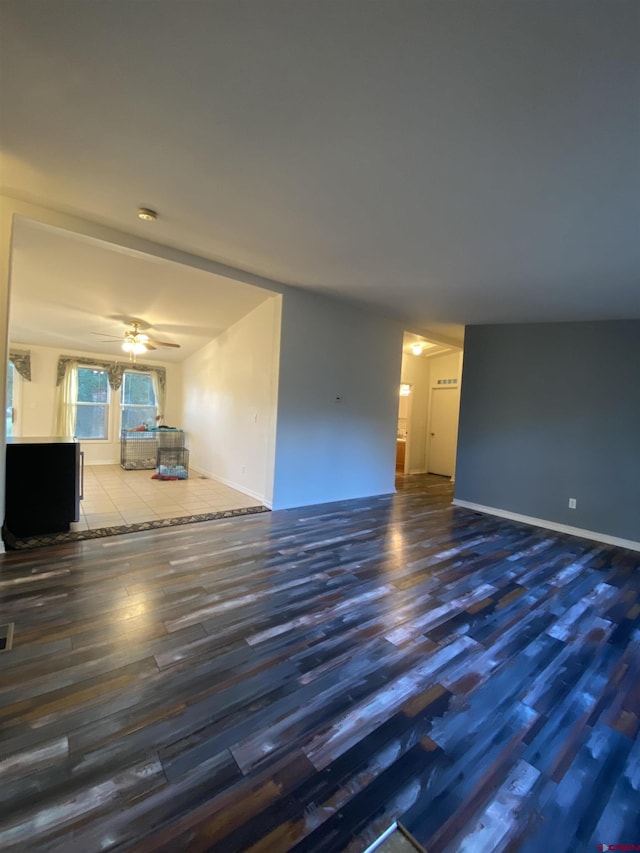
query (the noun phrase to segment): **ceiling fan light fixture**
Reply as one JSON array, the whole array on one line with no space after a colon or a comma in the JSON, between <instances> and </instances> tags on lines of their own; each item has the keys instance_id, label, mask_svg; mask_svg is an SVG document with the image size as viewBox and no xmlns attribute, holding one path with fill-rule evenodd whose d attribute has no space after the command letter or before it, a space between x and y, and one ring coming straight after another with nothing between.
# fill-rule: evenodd
<instances>
[{"instance_id":1,"label":"ceiling fan light fixture","mask_svg":"<svg viewBox=\"0 0 640 853\"><path fill-rule=\"evenodd\" d=\"M160 341L152 339L146 334L140 332L140 321L135 320L131 322L131 328L126 330L124 334L124 338L114 338L113 341L107 340L104 342L111 343L119 339L121 347L124 352L128 353L131 361L135 361L136 356L155 350L159 347L163 347L179 349L181 344L165 341ZM93 334L104 334L97 332Z\"/></svg>"}]
</instances>

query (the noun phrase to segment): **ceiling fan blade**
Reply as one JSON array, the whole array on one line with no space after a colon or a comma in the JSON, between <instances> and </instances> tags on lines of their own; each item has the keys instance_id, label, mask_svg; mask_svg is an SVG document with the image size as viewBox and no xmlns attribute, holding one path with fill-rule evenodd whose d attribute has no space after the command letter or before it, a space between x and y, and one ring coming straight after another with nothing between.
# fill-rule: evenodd
<instances>
[{"instance_id":1,"label":"ceiling fan blade","mask_svg":"<svg viewBox=\"0 0 640 853\"><path fill-rule=\"evenodd\" d=\"M118 336L118 337L105 334L107 333L102 333L90 331L89 333L92 334L101 336L104 340L105 341L110 340L115 341L119 341L123 340L122 336Z\"/></svg>"},{"instance_id":2,"label":"ceiling fan blade","mask_svg":"<svg viewBox=\"0 0 640 853\"><path fill-rule=\"evenodd\" d=\"M141 324L136 323L132 323L133 328L126 331L123 336L112 336L105 333L91 331L90 333L96 335L100 335L103 343L120 343L129 341L133 344L137 338L149 350L154 350L158 347L180 348L180 344L173 343L162 341L150 340L146 335L139 332L139 328Z\"/></svg>"}]
</instances>

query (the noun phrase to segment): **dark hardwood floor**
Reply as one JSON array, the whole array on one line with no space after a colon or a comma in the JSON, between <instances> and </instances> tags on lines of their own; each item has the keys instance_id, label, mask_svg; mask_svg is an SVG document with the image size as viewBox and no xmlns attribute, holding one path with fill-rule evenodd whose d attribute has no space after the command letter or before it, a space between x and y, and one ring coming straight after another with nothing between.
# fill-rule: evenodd
<instances>
[{"instance_id":1,"label":"dark hardwood floor","mask_svg":"<svg viewBox=\"0 0 640 853\"><path fill-rule=\"evenodd\" d=\"M454 508L448 482L424 476L403 479L395 496L199 524L8 554L0 559L1 623L15 622L13 649L0 654L0 851L276 851L362 851L397 819L432 853L439 851L596 851L599 844L640 844L640 555Z\"/></svg>"}]
</instances>

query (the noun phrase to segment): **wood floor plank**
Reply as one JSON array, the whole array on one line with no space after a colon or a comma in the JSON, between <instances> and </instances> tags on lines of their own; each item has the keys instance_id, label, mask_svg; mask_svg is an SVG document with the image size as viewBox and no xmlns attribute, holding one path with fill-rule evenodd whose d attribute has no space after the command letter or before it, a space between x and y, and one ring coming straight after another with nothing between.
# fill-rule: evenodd
<instances>
[{"instance_id":1,"label":"wood floor plank","mask_svg":"<svg viewBox=\"0 0 640 853\"><path fill-rule=\"evenodd\" d=\"M397 494L171 528L0 555L0 622L14 621L14 648L0 655L0 845L3 851L213 851L217 852L363 851L385 827L398 820L432 853L538 852L552 839L555 850L587 851L602 843L640 842L640 554L451 507L451 485L443 478L421 475L399 479Z\"/></svg>"}]
</instances>

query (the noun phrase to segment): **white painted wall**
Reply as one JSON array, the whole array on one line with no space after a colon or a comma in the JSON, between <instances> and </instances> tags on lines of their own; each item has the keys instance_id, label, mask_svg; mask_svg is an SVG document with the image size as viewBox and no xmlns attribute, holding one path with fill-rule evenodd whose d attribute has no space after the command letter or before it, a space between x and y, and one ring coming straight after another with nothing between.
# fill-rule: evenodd
<instances>
[{"instance_id":1,"label":"white painted wall","mask_svg":"<svg viewBox=\"0 0 640 853\"><path fill-rule=\"evenodd\" d=\"M183 410L190 454L191 468L251 495L268 506L272 500L281 304L282 298L278 295L268 299L184 362Z\"/></svg>"},{"instance_id":2,"label":"white painted wall","mask_svg":"<svg viewBox=\"0 0 640 853\"><path fill-rule=\"evenodd\" d=\"M12 348L31 352L31 381L20 379L19 405L17 414L16 435L44 437L53 435L57 361L61 355L76 355L83 358L95 357L99 361L111 360L103 353L88 353L67 349L63 350L21 343ZM120 392L111 390L110 407L109 438L105 441L81 440L82 449L85 453L85 464L118 464L120 460L120 445L119 420ZM166 368L167 373L165 417L164 422L169 425L180 426L182 417L182 369L180 364L153 363Z\"/></svg>"},{"instance_id":3,"label":"white painted wall","mask_svg":"<svg viewBox=\"0 0 640 853\"><path fill-rule=\"evenodd\" d=\"M287 289L283 297L275 477L273 506L277 509L394 492L398 400L403 328L397 321L382 317L344 302L299 290Z\"/></svg>"},{"instance_id":4,"label":"white painted wall","mask_svg":"<svg viewBox=\"0 0 640 853\"><path fill-rule=\"evenodd\" d=\"M430 378L431 384L437 386L437 381L447 379L458 379L457 387L459 392L461 372L461 364L462 352L452 353L434 357L428 360L430 367Z\"/></svg>"}]
</instances>

